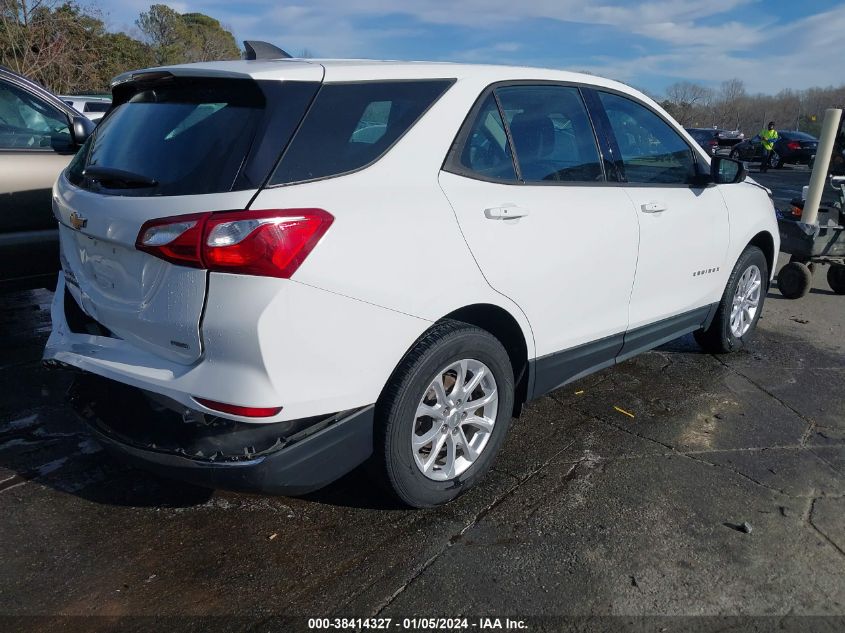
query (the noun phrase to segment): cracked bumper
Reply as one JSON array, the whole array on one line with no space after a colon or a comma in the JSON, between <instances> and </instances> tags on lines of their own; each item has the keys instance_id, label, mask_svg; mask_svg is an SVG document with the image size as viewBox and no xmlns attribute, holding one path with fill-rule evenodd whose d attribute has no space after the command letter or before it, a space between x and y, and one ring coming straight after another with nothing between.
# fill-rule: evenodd
<instances>
[{"instance_id":1,"label":"cracked bumper","mask_svg":"<svg viewBox=\"0 0 845 633\"><path fill-rule=\"evenodd\" d=\"M209 488L264 492L273 494L300 495L321 488L342 476L365 461L372 453L373 406L326 416L269 424L251 425L221 418L210 418L198 412L176 411L159 405L140 390L89 374L80 374L70 389L69 398L74 409L88 424L96 439L110 452L126 462L161 475Z\"/></svg>"}]
</instances>

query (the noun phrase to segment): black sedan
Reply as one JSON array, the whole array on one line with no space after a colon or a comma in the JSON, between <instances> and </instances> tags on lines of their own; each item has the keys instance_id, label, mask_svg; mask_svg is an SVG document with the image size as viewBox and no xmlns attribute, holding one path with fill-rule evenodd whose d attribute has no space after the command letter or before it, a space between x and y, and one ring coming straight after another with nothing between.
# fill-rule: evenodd
<instances>
[{"instance_id":1,"label":"black sedan","mask_svg":"<svg viewBox=\"0 0 845 633\"><path fill-rule=\"evenodd\" d=\"M818 144L818 139L806 133L792 130L778 130L778 138L774 144L774 150L770 157L769 164L770 168L781 168L785 163L809 165L817 150ZM761 136L757 135L752 138L745 140L738 144L731 150L730 157L745 161L761 161L763 154Z\"/></svg>"},{"instance_id":2,"label":"black sedan","mask_svg":"<svg viewBox=\"0 0 845 633\"><path fill-rule=\"evenodd\" d=\"M710 155L715 155L718 153L728 153L732 148L743 140L743 134L737 131L730 131L713 128L686 128L686 130L701 147Z\"/></svg>"}]
</instances>

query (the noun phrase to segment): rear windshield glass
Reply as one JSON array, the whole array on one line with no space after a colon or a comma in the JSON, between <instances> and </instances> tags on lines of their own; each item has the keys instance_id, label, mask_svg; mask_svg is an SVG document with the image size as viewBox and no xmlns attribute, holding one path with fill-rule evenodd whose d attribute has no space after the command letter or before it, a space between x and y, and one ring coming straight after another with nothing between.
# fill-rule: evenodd
<instances>
[{"instance_id":1,"label":"rear windshield glass","mask_svg":"<svg viewBox=\"0 0 845 633\"><path fill-rule=\"evenodd\" d=\"M816 141L816 138L806 133L795 131L791 131L789 132L785 132L779 135L788 140L809 141Z\"/></svg>"},{"instance_id":2,"label":"rear windshield glass","mask_svg":"<svg viewBox=\"0 0 845 633\"><path fill-rule=\"evenodd\" d=\"M269 184L286 184L338 175L359 169L375 161L393 145L445 91L454 81L447 79L413 81L376 81L342 84L326 84L320 90L299 130L291 142Z\"/></svg>"},{"instance_id":3,"label":"rear windshield glass","mask_svg":"<svg viewBox=\"0 0 845 633\"><path fill-rule=\"evenodd\" d=\"M67 175L74 184L105 193L120 195L183 195L225 192L231 190L263 118L266 99L256 83L248 80L201 80L154 87L142 90L114 109L100 124L87 147L87 154L71 166ZM108 173L122 175L113 178ZM90 170L83 176L82 169Z\"/></svg>"},{"instance_id":4,"label":"rear windshield glass","mask_svg":"<svg viewBox=\"0 0 845 633\"><path fill-rule=\"evenodd\" d=\"M204 194L257 188L266 181L319 87L317 82L255 81L247 79L181 78L168 77L115 88L115 107L108 113L68 167L67 178L75 185L105 194L127 196L167 196Z\"/></svg>"}]
</instances>

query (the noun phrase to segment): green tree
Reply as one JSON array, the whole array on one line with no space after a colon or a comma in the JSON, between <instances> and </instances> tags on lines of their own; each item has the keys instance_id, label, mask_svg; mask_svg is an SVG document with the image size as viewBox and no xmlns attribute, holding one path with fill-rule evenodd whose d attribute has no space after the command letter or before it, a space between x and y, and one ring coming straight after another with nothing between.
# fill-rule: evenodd
<instances>
[{"instance_id":1,"label":"green tree","mask_svg":"<svg viewBox=\"0 0 845 633\"><path fill-rule=\"evenodd\" d=\"M240 51L231 32L224 28L215 18L199 13L180 14L166 5L157 4L150 7L149 11L142 13L136 23L151 47L158 65L240 58Z\"/></svg>"},{"instance_id":2,"label":"green tree","mask_svg":"<svg viewBox=\"0 0 845 633\"><path fill-rule=\"evenodd\" d=\"M97 68L102 51L101 44L106 31L98 12L90 8L84 8L72 1L58 2L44 0L28 2L24 0L0 0L0 63L39 82L57 92L67 92L81 89L97 77Z\"/></svg>"},{"instance_id":3,"label":"green tree","mask_svg":"<svg viewBox=\"0 0 845 633\"><path fill-rule=\"evenodd\" d=\"M120 74L129 70L140 69L155 66L156 60L153 50L149 45L120 32L121 33L107 33L103 36L101 44L102 55L100 59L97 71L97 86L93 89L107 88L111 79Z\"/></svg>"},{"instance_id":4,"label":"green tree","mask_svg":"<svg viewBox=\"0 0 845 633\"><path fill-rule=\"evenodd\" d=\"M187 31L190 35L186 42L185 53L185 62L236 59L240 58L240 50L231 32L222 27L219 21L201 13L188 13L181 16Z\"/></svg>"},{"instance_id":5,"label":"green tree","mask_svg":"<svg viewBox=\"0 0 845 633\"><path fill-rule=\"evenodd\" d=\"M136 23L152 50L157 65L175 64L183 61L185 42L190 36L185 27L181 14L166 5L157 4L151 6L149 11L141 13Z\"/></svg>"}]
</instances>

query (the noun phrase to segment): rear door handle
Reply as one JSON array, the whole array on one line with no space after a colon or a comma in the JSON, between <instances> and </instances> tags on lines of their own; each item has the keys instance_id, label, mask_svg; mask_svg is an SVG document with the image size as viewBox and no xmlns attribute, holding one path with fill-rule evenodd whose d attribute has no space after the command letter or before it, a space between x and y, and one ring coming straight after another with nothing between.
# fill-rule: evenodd
<instances>
[{"instance_id":1,"label":"rear door handle","mask_svg":"<svg viewBox=\"0 0 845 633\"><path fill-rule=\"evenodd\" d=\"M484 210L484 214L487 219L501 220L505 220L523 217L529 215L529 210L525 208L514 205L503 205L503 206L488 208Z\"/></svg>"},{"instance_id":2,"label":"rear door handle","mask_svg":"<svg viewBox=\"0 0 845 633\"><path fill-rule=\"evenodd\" d=\"M668 207L665 203L661 202L649 202L641 205L641 210L645 213L657 213L661 212L666 211Z\"/></svg>"}]
</instances>

